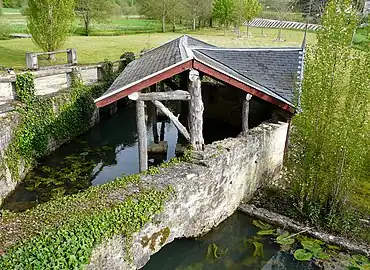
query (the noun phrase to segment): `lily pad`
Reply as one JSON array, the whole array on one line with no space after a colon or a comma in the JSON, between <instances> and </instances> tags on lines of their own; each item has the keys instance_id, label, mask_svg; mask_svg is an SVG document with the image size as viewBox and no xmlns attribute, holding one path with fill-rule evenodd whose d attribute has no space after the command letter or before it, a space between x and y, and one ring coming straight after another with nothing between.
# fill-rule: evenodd
<instances>
[{"instance_id":1,"label":"lily pad","mask_svg":"<svg viewBox=\"0 0 370 270\"><path fill-rule=\"evenodd\" d=\"M313 256L312 253L308 252L304 249L299 249L294 252L294 258L299 261L309 261L311 260Z\"/></svg>"},{"instance_id":2,"label":"lily pad","mask_svg":"<svg viewBox=\"0 0 370 270\"><path fill-rule=\"evenodd\" d=\"M268 230L272 228L272 226L270 224L262 222L263 221L257 220L253 220L252 224L257 227L263 230Z\"/></svg>"},{"instance_id":3,"label":"lily pad","mask_svg":"<svg viewBox=\"0 0 370 270\"><path fill-rule=\"evenodd\" d=\"M253 257L264 257L263 246L263 244L259 242L253 242L254 247L255 245L255 250L253 254Z\"/></svg>"},{"instance_id":4,"label":"lily pad","mask_svg":"<svg viewBox=\"0 0 370 270\"><path fill-rule=\"evenodd\" d=\"M303 240L305 241L301 241L301 243L304 249L308 250L314 253L319 251L322 250L321 246L317 242L308 240Z\"/></svg>"},{"instance_id":5,"label":"lily pad","mask_svg":"<svg viewBox=\"0 0 370 270\"><path fill-rule=\"evenodd\" d=\"M275 229L271 229L269 230L262 230L258 232L257 231L257 235L262 235L260 236L269 235L274 235L276 234Z\"/></svg>"},{"instance_id":6,"label":"lily pad","mask_svg":"<svg viewBox=\"0 0 370 270\"><path fill-rule=\"evenodd\" d=\"M313 254L314 257L321 260L326 260L330 258L330 256L326 253L324 251L320 250L321 251L318 251L314 253Z\"/></svg>"},{"instance_id":7,"label":"lily pad","mask_svg":"<svg viewBox=\"0 0 370 270\"><path fill-rule=\"evenodd\" d=\"M296 240L292 237L289 236L291 235L287 232L281 235L276 238L276 242L282 245L292 245L295 241Z\"/></svg>"}]
</instances>

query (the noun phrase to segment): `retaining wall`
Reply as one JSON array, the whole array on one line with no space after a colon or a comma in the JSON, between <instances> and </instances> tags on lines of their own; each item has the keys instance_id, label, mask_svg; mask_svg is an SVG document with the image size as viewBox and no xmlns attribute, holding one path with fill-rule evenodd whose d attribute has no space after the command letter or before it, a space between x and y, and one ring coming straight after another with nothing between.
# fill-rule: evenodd
<instances>
[{"instance_id":1,"label":"retaining wall","mask_svg":"<svg viewBox=\"0 0 370 270\"><path fill-rule=\"evenodd\" d=\"M207 146L204 152L198 152L192 153L196 160L195 164L183 164L164 170L161 174L143 177L144 184L161 188L171 185L176 193L165 203L164 211L153 218L152 222L148 224L138 233L134 235L131 250L127 250L127 242L124 235L117 235L114 239L107 240L95 248L87 269L139 269L143 267L154 253L158 252L160 248L178 238L196 237L206 233L233 214L242 201L248 201L260 185L267 184L278 176L282 167L288 124L280 122L279 124L263 124L252 130L247 137L230 138ZM132 257L132 262L126 261L127 255Z\"/></svg>"}]
</instances>

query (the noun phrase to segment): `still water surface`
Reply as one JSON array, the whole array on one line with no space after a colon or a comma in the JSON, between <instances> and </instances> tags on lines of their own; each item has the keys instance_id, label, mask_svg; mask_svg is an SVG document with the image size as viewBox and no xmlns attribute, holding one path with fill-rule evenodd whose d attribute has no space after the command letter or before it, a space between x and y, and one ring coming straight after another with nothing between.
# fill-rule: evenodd
<instances>
[{"instance_id":1,"label":"still water surface","mask_svg":"<svg viewBox=\"0 0 370 270\"><path fill-rule=\"evenodd\" d=\"M162 248L157 254L153 255L148 263L143 269L146 270L229 270L240 270L244 269L249 270L309 270L318 269L311 263L304 263L296 261L290 253L281 251L279 245L275 243L270 236L258 236L257 233L260 229L252 225L253 219L241 212L237 212L209 233L204 236L197 239L182 239L176 240Z\"/></svg>"}]
</instances>

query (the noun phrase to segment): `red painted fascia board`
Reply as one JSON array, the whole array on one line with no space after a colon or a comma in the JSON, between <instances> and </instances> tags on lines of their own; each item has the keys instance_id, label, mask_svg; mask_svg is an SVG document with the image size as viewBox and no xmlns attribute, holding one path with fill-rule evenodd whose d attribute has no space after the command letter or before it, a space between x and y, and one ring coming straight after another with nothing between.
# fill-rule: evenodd
<instances>
[{"instance_id":1,"label":"red painted fascia board","mask_svg":"<svg viewBox=\"0 0 370 270\"><path fill-rule=\"evenodd\" d=\"M212 68L196 60L194 60L193 67L197 70L206 74L214 78L222 81L226 83L242 90L252 95L260 98L270 103L274 104L283 109L291 113L295 113L295 109L293 108L289 105L260 91L249 86L231 77Z\"/></svg>"},{"instance_id":2,"label":"red painted fascia board","mask_svg":"<svg viewBox=\"0 0 370 270\"><path fill-rule=\"evenodd\" d=\"M115 102L120 99L129 95L135 92L138 92L156 83L169 78L173 76L183 72L183 71L192 69L193 65L192 59L179 65L172 68L147 79L142 81L141 82L121 91L113 95L101 100L96 102L96 106L99 108L106 106Z\"/></svg>"}]
</instances>

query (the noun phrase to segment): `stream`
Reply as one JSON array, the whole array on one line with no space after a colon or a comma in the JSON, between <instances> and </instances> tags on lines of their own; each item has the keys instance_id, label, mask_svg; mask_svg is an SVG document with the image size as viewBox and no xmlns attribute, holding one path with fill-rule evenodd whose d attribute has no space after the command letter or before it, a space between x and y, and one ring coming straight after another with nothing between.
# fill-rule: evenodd
<instances>
[{"instance_id":1,"label":"stream","mask_svg":"<svg viewBox=\"0 0 370 270\"><path fill-rule=\"evenodd\" d=\"M260 229L252 225L253 219L241 212L237 212L222 223L208 234L196 239L178 239L162 248L159 252L152 256L149 262L144 266L143 270L231 270L240 270L244 269L255 270L308 270L319 269L313 263L296 261L293 256L289 252L280 250L280 245L274 242L272 236L260 236L256 234Z\"/></svg>"}]
</instances>

